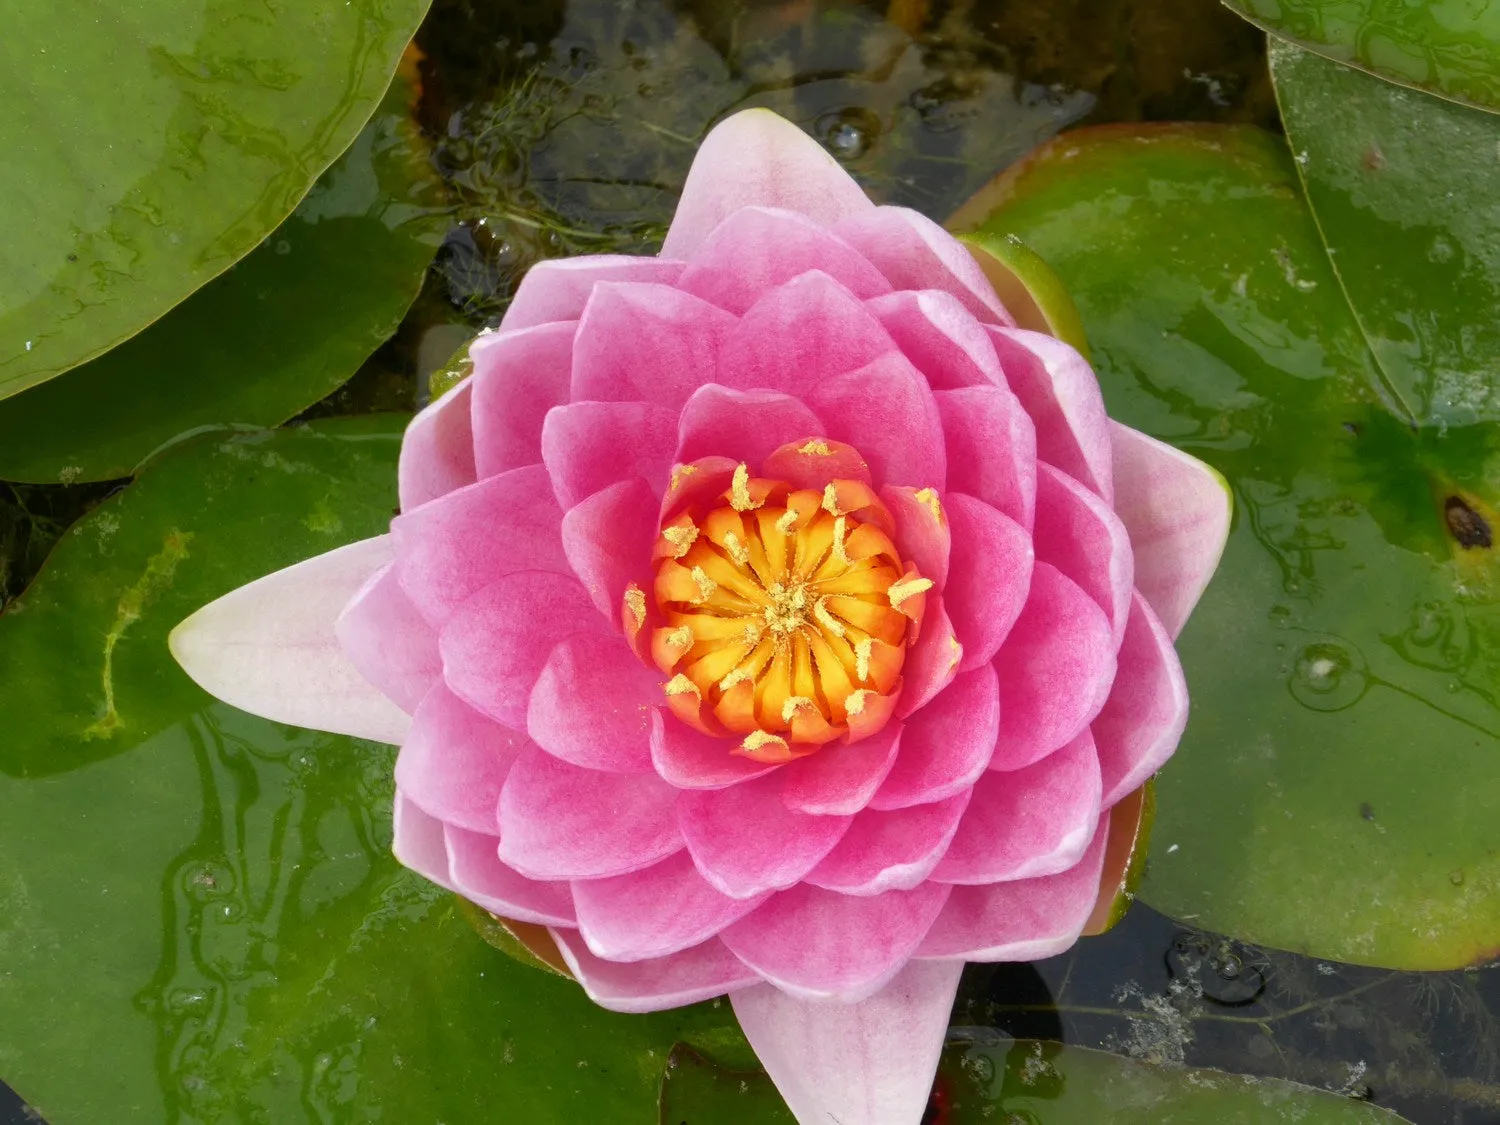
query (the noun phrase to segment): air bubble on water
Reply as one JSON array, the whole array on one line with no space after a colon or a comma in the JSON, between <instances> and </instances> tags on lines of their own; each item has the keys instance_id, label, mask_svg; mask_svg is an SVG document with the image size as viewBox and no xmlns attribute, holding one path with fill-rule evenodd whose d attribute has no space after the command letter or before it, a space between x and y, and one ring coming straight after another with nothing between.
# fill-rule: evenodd
<instances>
[{"instance_id":1,"label":"air bubble on water","mask_svg":"<svg viewBox=\"0 0 1500 1125\"><path fill-rule=\"evenodd\" d=\"M1294 660L1289 681L1290 693L1303 705L1318 711L1337 711L1352 705L1364 695L1369 685L1363 658L1351 645L1339 638L1326 638L1305 645Z\"/></svg>"}]
</instances>

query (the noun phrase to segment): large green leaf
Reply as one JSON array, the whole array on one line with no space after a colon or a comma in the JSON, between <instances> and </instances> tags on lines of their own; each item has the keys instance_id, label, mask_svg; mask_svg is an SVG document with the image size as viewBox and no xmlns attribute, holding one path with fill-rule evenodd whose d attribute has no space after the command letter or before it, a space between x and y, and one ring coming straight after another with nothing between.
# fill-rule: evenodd
<instances>
[{"instance_id":1,"label":"large green leaf","mask_svg":"<svg viewBox=\"0 0 1500 1125\"><path fill-rule=\"evenodd\" d=\"M1394 1113L1336 1094L1274 1079L1233 1075L1210 1069L1161 1066L1090 1049L1052 1042L1001 1040L948 1048L936 1085L936 1120L945 1125L977 1125L992 1122L1038 1125L1300 1125L1394 1125L1404 1120ZM779 1125L792 1120L764 1072L723 1069L680 1045L673 1053L661 1090L660 1125Z\"/></svg>"},{"instance_id":2,"label":"large green leaf","mask_svg":"<svg viewBox=\"0 0 1500 1125\"><path fill-rule=\"evenodd\" d=\"M250 251L290 213L320 173L352 142L386 89L398 59L426 10L428 0L308 0L271 6L251 0L155 0L147 4L94 2L62 12L49 4L8 4L0 52L0 153L0 390L0 399L39 383L126 340Z\"/></svg>"},{"instance_id":3,"label":"large green leaf","mask_svg":"<svg viewBox=\"0 0 1500 1125\"><path fill-rule=\"evenodd\" d=\"M1270 58L1279 101L1305 189L1340 280L1391 387L1413 417L1421 421L1458 422L1500 419L1500 195L1496 195L1500 117L1397 86L1273 39Z\"/></svg>"},{"instance_id":4,"label":"large green leaf","mask_svg":"<svg viewBox=\"0 0 1500 1125\"><path fill-rule=\"evenodd\" d=\"M1480 0L1223 0L1230 7L1266 30L1294 39L1313 50L1400 84L1424 88L1443 97L1500 110L1500 9Z\"/></svg>"},{"instance_id":5,"label":"large green leaf","mask_svg":"<svg viewBox=\"0 0 1500 1125\"><path fill-rule=\"evenodd\" d=\"M1017 234L1064 278L1083 317L1112 415L1202 456L1233 485L1238 515L1222 566L1179 643L1194 704L1182 747L1160 776L1152 856L1141 897L1197 926L1322 957L1398 968L1447 968L1487 960L1500 944L1500 853L1495 852L1495 810L1500 807L1500 614L1495 604L1492 489L1500 471L1500 437L1491 425L1413 430L1381 408L1376 368L1328 264L1282 141L1256 130L1204 126L1088 129L1054 141L988 189L985 239Z\"/></svg>"},{"instance_id":6,"label":"large green leaf","mask_svg":"<svg viewBox=\"0 0 1500 1125\"><path fill-rule=\"evenodd\" d=\"M379 530L391 514L397 427L379 419L196 442L156 462L134 486L78 523L14 613L0 620L0 712L6 716L0 830L0 1073L54 1125L172 1121L485 1121L650 1123L659 1076L674 1040L749 1061L728 1005L712 1004L654 1017L618 1016L592 1006L575 984L522 966L487 946L464 920L453 898L400 869L389 855L392 748L268 723L211 702L170 661L164 632L191 607L269 569ZM113 712L101 710L101 665L114 678Z\"/></svg>"},{"instance_id":7,"label":"large green leaf","mask_svg":"<svg viewBox=\"0 0 1500 1125\"><path fill-rule=\"evenodd\" d=\"M408 112L409 85L398 77L381 107L348 150L319 180L295 212L252 253L131 340L65 375L0 402L0 479L41 482L112 479L129 475L145 457L179 434L216 425L240 424L255 428L281 423L340 386L395 329L418 290L444 223L434 175Z\"/></svg>"}]
</instances>

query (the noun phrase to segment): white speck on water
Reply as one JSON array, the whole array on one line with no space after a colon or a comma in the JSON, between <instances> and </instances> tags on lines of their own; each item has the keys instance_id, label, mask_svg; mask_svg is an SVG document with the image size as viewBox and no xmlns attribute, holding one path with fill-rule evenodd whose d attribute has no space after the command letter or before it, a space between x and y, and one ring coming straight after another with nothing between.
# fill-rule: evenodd
<instances>
[{"instance_id":1,"label":"white speck on water","mask_svg":"<svg viewBox=\"0 0 1500 1125\"><path fill-rule=\"evenodd\" d=\"M33 341L29 340L25 342L25 348L27 352L31 351L33 347Z\"/></svg>"},{"instance_id":2,"label":"white speck on water","mask_svg":"<svg viewBox=\"0 0 1500 1125\"><path fill-rule=\"evenodd\" d=\"M1171 854L1177 852L1181 846L1175 843L1166 848L1168 854Z\"/></svg>"}]
</instances>

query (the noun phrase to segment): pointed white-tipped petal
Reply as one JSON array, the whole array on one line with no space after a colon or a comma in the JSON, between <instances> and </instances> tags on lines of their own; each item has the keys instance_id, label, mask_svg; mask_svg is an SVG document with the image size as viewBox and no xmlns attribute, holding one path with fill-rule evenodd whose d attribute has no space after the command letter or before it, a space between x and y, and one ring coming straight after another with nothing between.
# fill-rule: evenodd
<instances>
[{"instance_id":1,"label":"pointed white-tipped petal","mask_svg":"<svg viewBox=\"0 0 1500 1125\"><path fill-rule=\"evenodd\" d=\"M731 1001L744 1033L801 1125L919 1125L927 1105L963 965L962 961L910 963L882 990L859 1004L799 1000L768 984L731 993Z\"/></svg>"},{"instance_id":2,"label":"pointed white-tipped petal","mask_svg":"<svg viewBox=\"0 0 1500 1125\"><path fill-rule=\"evenodd\" d=\"M345 605L375 571L392 560L388 535L345 546L274 573L235 590L197 611L174 629L168 639L172 654L191 678L212 695L242 710L277 721L391 743L402 741L411 719L360 675L341 648L335 634L335 622Z\"/></svg>"}]
</instances>

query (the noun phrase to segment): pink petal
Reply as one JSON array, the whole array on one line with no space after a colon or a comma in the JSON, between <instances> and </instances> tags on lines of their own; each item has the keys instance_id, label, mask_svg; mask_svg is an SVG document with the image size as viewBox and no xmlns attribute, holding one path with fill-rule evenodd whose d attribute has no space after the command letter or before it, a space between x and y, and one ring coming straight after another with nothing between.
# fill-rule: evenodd
<instances>
[{"instance_id":1,"label":"pink petal","mask_svg":"<svg viewBox=\"0 0 1500 1125\"><path fill-rule=\"evenodd\" d=\"M1012 772L987 771L975 784L969 806L945 855L931 874L934 880L962 884L981 884L1051 875L1067 870L1080 861L1094 834L1101 808L1100 764L1093 740L1087 730L1067 746L1028 767Z\"/></svg>"},{"instance_id":2,"label":"pink petal","mask_svg":"<svg viewBox=\"0 0 1500 1125\"><path fill-rule=\"evenodd\" d=\"M766 457L782 445L825 435L821 420L799 400L777 392L736 390L708 383L693 393L681 412L675 461L684 464L708 456L723 457L758 468Z\"/></svg>"},{"instance_id":3,"label":"pink petal","mask_svg":"<svg viewBox=\"0 0 1500 1125\"><path fill-rule=\"evenodd\" d=\"M1068 345L1040 333L1018 329L990 329L991 338L1009 385L1035 424L1037 457L1061 469L1108 501L1113 501L1112 454L1109 425L1097 380L1087 361Z\"/></svg>"},{"instance_id":4,"label":"pink petal","mask_svg":"<svg viewBox=\"0 0 1500 1125\"><path fill-rule=\"evenodd\" d=\"M409 510L474 482L476 478L473 431L470 416L473 387L471 378L466 378L417 414L407 426L400 449L398 472L398 493L402 510Z\"/></svg>"},{"instance_id":5,"label":"pink petal","mask_svg":"<svg viewBox=\"0 0 1500 1125\"><path fill-rule=\"evenodd\" d=\"M938 290L902 290L868 302L866 308L877 317L900 349L935 389L1005 384L1000 366L987 332L958 298Z\"/></svg>"},{"instance_id":6,"label":"pink petal","mask_svg":"<svg viewBox=\"0 0 1500 1125\"><path fill-rule=\"evenodd\" d=\"M1059 954L1074 945L1092 910L1097 895L1108 833L1108 812L1103 813L1084 857L1071 869L1055 875L968 887L957 885L917 952L918 957L937 960L959 959L982 962L1035 960Z\"/></svg>"},{"instance_id":7,"label":"pink petal","mask_svg":"<svg viewBox=\"0 0 1500 1125\"><path fill-rule=\"evenodd\" d=\"M790 809L814 815L852 815L865 808L891 769L898 755L902 723L893 720L873 736L851 743L828 745L814 754L786 764L781 798Z\"/></svg>"},{"instance_id":8,"label":"pink petal","mask_svg":"<svg viewBox=\"0 0 1500 1125\"><path fill-rule=\"evenodd\" d=\"M693 948L661 958L626 963L603 960L592 955L576 929L552 929L551 933L566 963L591 1000L605 1009L628 1013L643 1013L670 1009L704 1001L760 981L759 976L740 961L716 938Z\"/></svg>"},{"instance_id":9,"label":"pink petal","mask_svg":"<svg viewBox=\"0 0 1500 1125\"><path fill-rule=\"evenodd\" d=\"M653 765L660 776L671 785L684 789L722 789L763 775L782 767L753 760L730 752L734 744L725 738L713 738L689 727L663 708L659 708L652 714L651 749Z\"/></svg>"},{"instance_id":10,"label":"pink petal","mask_svg":"<svg viewBox=\"0 0 1500 1125\"><path fill-rule=\"evenodd\" d=\"M592 954L608 960L631 962L661 957L699 945L758 906L766 896L738 900L719 893L701 877L689 856L683 851L643 870L612 878L576 881L573 885L579 928Z\"/></svg>"},{"instance_id":11,"label":"pink petal","mask_svg":"<svg viewBox=\"0 0 1500 1125\"><path fill-rule=\"evenodd\" d=\"M991 324L1014 325L983 272L966 249L936 223L917 212L902 207L884 206L844 218L833 226L833 232L851 244L883 272L897 290L942 290L957 298L977 319Z\"/></svg>"},{"instance_id":12,"label":"pink petal","mask_svg":"<svg viewBox=\"0 0 1500 1125\"><path fill-rule=\"evenodd\" d=\"M850 895L878 895L890 890L907 890L920 885L939 862L957 830L970 797L969 789L945 800L887 811L867 809L855 816L854 824L835 848L807 876L806 883Z\"/></svg>"},{"instance_id":13,"label":"pink petal","mask_svg":"<svg viewBox=\"0 0 1500 1125\"><path fill-rule=\"evenodd\" d=\"M395 765L395 782L407 798L432 817L479 833L498 834L496 807L505 777L527 741L524 735L486 719L440 685L429 693L417 710Z\"/></svg>"},{"instance_id":14,"label":"pink petal","mask_svg":"<svg viewBox=\"0 0 1500 1125\"><path fill-rule=\"evenodd\" d=\"M449 890L455 890L449 871L449 862L443 823L425 813L397 788L394 801L392 853L401 864L432 882Z\"/></svg>"},{"instance_id":15,"label":"pink petal","mask_svg":"<svg viewBox=\"0 0 1500 1125\"><path fill-rule=\"evenodd\" d=\"M677 411L697 387L708 381L724 343L736 326L737 317L694 296L665 285L601 283L596 287L580 320L574 344L571 401L645 401Z\"/></svg>"},{"instance_id":16,"label":"pink petal","mask_svg":"<svg viewBox=\"0 0 1500 1125\"><path fill-rule=\"evenodd\" d=\"M436 632L423 619L401 589L391 563L378 570L343 608L333 627L342 650L364 678L408 713L413 713L430 688L441 678L441 663Z\"/></svg>"},{"instance_id":17,"label":"pink petal","mask_svg":"<svg viewBox=\"0 0 1500 1125\"><path fill-rule=\"evenodd\" d=\"M611 621L618 621L625 588L633 581L643 589L650 589L650 552L659 532L657 496L648 483L639 477L626 479L596 493L569 510L562 521L562 539L567 560L600 612Z\"/></svg>"},{"instance_id":18,"label":"pink petal","mask_svg":"<svg viewBox=\"0 0 1500 1125\"><path fill-rule=\"evenodd\" d=\"M501 832L500 859L532 879L581 879L623 874L647 867L683 848L676 815L677 791L652 774L620 774L584 769L564 762L534 746L525 749L506 778L499 804Z\"/></svg>"},{"instance_id":19,"label":"pink petal","mask_svg":"<svg viewBox=\"0 0 1500 1125\"><path fill-rule=\"evenodd\" d=\"M920 944L945 903L950 887L929 882L911 890L895 890L872 896L849 896L803 884L776 895L743 919L726 928L720 937L728 948L769 982L797 997L812 1000L825 999L850 1004L869 998L890 982Z\"/></svg>"},{"instance_id":20,"label":"pink petal","mask_svg":"<svg viewBox=\"0 0 1500 1125\"><path fill-rule=\"evenodd\" d=\"M460 605L442 631L440 641L446 682L453 692L479 711L514 730L526 730L529 697L557 642L569 633L607 628L578 582L570 576L538 571L521 571L504 577Z\"/></svg>"},{"instance_id":21,"label":"pink petal","mask_svg":"<svg viewBox=\"0 0 1500 1125\"><path fill-rule=\"evenodd\" d=\"M896 710L897 717L905 718L924 706L948 686L956 676L963 652L944 605L942 597L929 593L918 639L910 648L903 669L903 685Z\"/></svg>"},{"instance_id":22,"label":"pink petal","mask_svg":"<svg viewBox=\"0 0 1500 1125\"><path fill-rule=\"evenodd\" d=\"M899 353L888 353L854 371L821 379L803 395L803 400L823 420L828 436L857 447L877 478L886 484L942 488L946 480L946 460L942 424L932 392L919 372Z\"/></svg>"},{"instance_id":23,"label":"pink petal","mask_svg":"<svg viewBox=\"0 0 1500 1125\"><path fill-rule=\"evenodd\" d=\"M779 391L800 397L829 379L864 367L879 356L894 351L894 343L854 295L825 274L813 270L764 295L744 316L727 336L712 379L700 378L700 382L712 381L735 389Z\"/></svg>"},{"instance_id":24,"label":"pink petal","mask_svg":"<svg viewBox=\"0 0 1500 1125\"><path fill-rule=\"evenodd\" d=\"M870 803L872 808L889 810L946 799L971 787L990 762L1002 716L1000 690L993 666L983 665L971 671L959 674L947 688L906 720L900 751L894 767Z\"/></svg>"},{"instance_id":25,"label":"pink petal","mask_svg":"<svg viewBox=\"0 0 1500 1125\"><path fill-rule=\"evenodd\" d=\"M1125 526L1111 508L1094 493L1052 465L1041 463L1038 467L1038 492L1037 513L1033 533L1037 559L1056 568L1090 595L1110 619L1116 644L1123 637L1133 592L1134 568L1132 548Z\"/></svg>"},{"instance_id":26,"label":"pink petal","mask_svg":"<svg viewBox=\"0 0 1500 1125\"><path fill-rule=\"evenodd\" d=\"M642 664L620 635L577 633L558 642L531 692L526 729L535 743L560 759L585 768L626 773L651 773L650 718L654 706L662 702L662 675Z\"/></svg>"},{"instance_id":27,"label":"pink petal","mask_svg":"<svg viewBox=\"0 0 1500 1125\"><path fill-rule=\"evenodd\" d=\"M1137 592L1119 655L1119 668L1109 698L1092 725L1103 773L1103 805L1108 808L1145 782L1171 755L1179 742L1187 720L1189 703L1187 687L1172 641L1143 596Z\"/></svg>"},{"instance_id":28,"label":"pink petal","mask_svg":"<svg viewBox=\"0 0 1500 1125\"><path fill-rule=\"evenodd\" d=\"M855 1125L912 1125L924 1119L963 966L956 962L910 962L881 990L857 1005L800 1000L768 984L733 992L730 999L743 1032L798 1121Z\"/></svg>"},{"instance_id":29,"label":"pink petal","mask_svg":"<svg viewBox=\"0 0 1500 1125\"><path fill-rule=\"evenodd\" d=\"M712 233L731 213L748 206L772 207L797 212L826 227L846 216L874 209L862 190L821 146L794 125L769 110L755 109L738 112L718 124L701 143L690 169L661 253L684 258L697 253Z\"/></svg>"},{"instance_id":30,"label":"pink petal","mask_svg":"<svg viewBox=\"0 0 1500 1125\"><path fill-rule=\"evenodd\" d=\"M542 434L543 455L558 502L565 511L624 477L640 477L654 485L656 493L664 493L674 458L677 435L677 413L641 402L578 402L552 409L546 417Z\"/></svg>"},{"instance_id":31,"label":"pink petal","mask_svg":"<svg viewBox=\"0 0 1500 1125\"><path fill-rule=\"evenodd\" d=\"M734 898L745 898L794 885L832 849L850 825L851 817L807 815L787 808L780 796L781 779L770 775L718 790L684 790L679 805L679 823L689 851L703 876L719 891Z\"/></svg>"},{"instance_id":32,"label":"pink petal","mask_svg":"<svg viewBox=\"0 0 1500 1125\"><path fill-rule=\"evenodd\" d=\"M428 623L440 628L457 607L475 593L508 574L521 570L569 571L560 533L563 514L554 499L545 468L538 465L512 470L451 493L394 519L391 529L399 584Z\"/></svg>"},{"instance_id":33,"label":"pink petal","mask_svg":"<svg viewBox=\"0 0 1500 1125\"><path fill-rule=\"evenodd\" d=\"M700 246L678 282L678 288L738 315L748 310L765 291L777 287L810 270L822 270L863 300L890 292L890 283L865 258L814 221L792 211L747 206L729 215Z\"/></svg>"},{"instance_id":34,"label":"pink petal","mask_svg":"<svg viewBox=\"0 0 1500 1125\"><path fill-rule=\"evenodd\" d=\"M556 321L575 321L580 318L595 285L600 282L634 282L670 285L675 284L686 263L665 258L618 255L599 255L544 260L533 265L523 278L516 291L502 323L503 330L508 332Z\"/></svg>"},{"instance_id":35,"label":"pink petal","mask_svg":"<svg viewBox=\"0 0 1500 1125\"><path fill-rule=\"evenodd\" d=\"M993 664L999 673L1001 718L1000 729L991 769L1015 770L1031 764L1076 738L1100 711L1107 697L1116 672L1116 653L1111 625L1100 608L1081 588L1050 565L1039 562L1034 566L1030 599Z\"/></svg>"},{"instance_id":36,"label":"pink petal","mask_svg":"<svg viewBox=\"0 0 1500 1125\"><path fill-rule=\"evenodd\" d=\"M471 345L470 354L474 364L472 409L476 468L481 479L542 461L540 441L543 420L548 410L569 400L575 322L568 322L482 335Z\"/></svg>"},{"instance_id":37,"label":"pink petal","mask_svg":"<svg viewBox=\"0 0 1500 1125\"><path fill-rule=\"evenodd\" d=\"M892 537L903 559L915 565L919 573L932 581L939 591L944 588L949 568L951 548L951 534L946 515L940 503L934 504L927 499L918 499L924 491L908 486L886 486L880 490L880 495L895 520L896 530Z\"/></svg>"},{"instance_id":38,"label":"pink petal","mask_svg":"<svg viewBox=\"0 0 1500 1125\"><path fill-rule=\"evenodd\" d=\"M1115 510L1128 529L1135 556L1135 583L1172 637L1176 638L1217 566L1229 532L1232 502L1227 483L1212 468L1184 453L1119 423L1111 423L1116 485Z\"/></svg>"},{"instance_id":39,"label":"pink petal","mask_svg":"<svg viewBox=\"0 0 1500 1125\"><path fill-rule=\"evenodd\" d=\"M947 583L944 589L945 601L955 633L964 649L960 673L989 662L1002 645L1026 603L1034 560L1031 538L1021 526L995 508L969 495L949 492L945 497L952 533L952 554Z\"/></svg>"},{"instance_id":40,"label":"pink petal","mask_svg":"<svg viewBox=\"0 0 1500 1125\"><path fill-rule=\"evenodd\" d=\"M948 454L948 488L978 497L1029 530L1033 527L1037 488L1036 433L1032 421L1014 395L1002 386L981 386L935 392Z\"/></svg>"},{"instance_id":41,"label":"pink petal","mask_svg":"<svg viewBox=\"0 0 1500 1125\"><path fill-rule=\"evenodd\" d=\"M336 639L335 624L342 608L391 557L390 537L383 536L351 544L258 579L204 606L173 629L168 640L173 657L202 689L236 707L271 720L399 744L409 725L408 715L363 677Z\"/></svg>"},{"instance_id":42,"label":"pink petal","mask_svg":"<svg viewBox=\"0 0 1500 1125\"><path fill-rule=\"evenodd\" d=\"M494 835L474 832L449 824L444 831L453 890L481 907L504 918L541 925L575 925L575 914L570 885L566 882L529 880L500 861L498 854L499 841Z\"/></svg>"}]
</instances>

